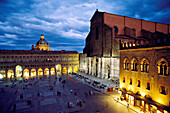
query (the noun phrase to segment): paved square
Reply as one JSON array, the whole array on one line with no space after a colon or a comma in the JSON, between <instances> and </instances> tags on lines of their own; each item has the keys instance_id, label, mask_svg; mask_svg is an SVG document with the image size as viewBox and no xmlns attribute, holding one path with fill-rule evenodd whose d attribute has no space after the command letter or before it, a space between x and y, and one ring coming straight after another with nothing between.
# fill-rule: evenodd
<instances>
[{"instance_id":1,"label":"paved square","mask_svg":"<svg viewBox=\"0 0 170 113\"><path fill-rule=\"evenodd\" d=\"M57 102L55 98L49 98L47 99L42 100L44 101L40 101L40 105L45 105L58 103Z\"/></svg>"}]
</instances>

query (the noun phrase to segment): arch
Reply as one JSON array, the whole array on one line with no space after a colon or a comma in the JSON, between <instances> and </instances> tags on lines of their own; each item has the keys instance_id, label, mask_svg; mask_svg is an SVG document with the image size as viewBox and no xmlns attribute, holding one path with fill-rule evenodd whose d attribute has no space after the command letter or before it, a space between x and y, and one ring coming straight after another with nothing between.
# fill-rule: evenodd
<instances>
[{"instance_id":1,"label":"arch","mask_svg":"<svg viewBox=\"0 0 170 113\"><path fill-rule=\"evenodd\" d=\"M6 73L5 70L0 70L0 79L2 79L6 77L5 74Z\"/></svg>"},{"instance_id":2,"label":"arch","mask_svg":"<svg viewBox=\"0 0 170 113\"><path fill-rule=\"evenodd\" d=\"M124 70L129 70L129 62L128 58L124 58L123 63Z\"/></svg>"},{"instance_id":3,"label":"arch","mask_svg":"<svg viewBox=\"0 0 170 113\"><path fill-rule=\"evenodd\" d=\"M74 73L78 72L78 70L77 66L75 66L73 72L76 72Z\"/></svg>"},{"instance_id":4,"label":"arch","mask_svg":"<svg viewBox=\"0 0 170 113\"><path fill-rule=\"evenodd\" d=\"M65 66L63 69L63 74L67 74L67 68Z\"/></svg>"},{"instance_id":5,"label":"arch","mask_svg":"<svg viewBox=\"0 0 170 113\"><path fill-rule=\"evenodd\" d=\"M136 58L132 58L131 63L131 70L133 71L137 71L137 59Z\"/></svg>"},{"instance_id":6,"label":"arch","mask_svg":"<svg viewBox=\"0 0 170 113\"><path fill-rule=\"evenodd\" d=\"M15 69L16 74L15 72L16 76L17 77L21 77L22 75L22 70L23 72L22 66L18 65L17 65Z\"/></svg>"},{"instance_id":7,"label":"arch","mask_svg":"<svg viewBox=\"0 0 170 113\"><path fill-rule=\"evenodd\" d=\"M49 70L50 69L46 68L44 70L44 75L49 75Z\"/></svg>"},{"instance_id":8,"label":"arch","mask_svg":"<svg viewBox=\"0 0 170 113\"><path fill-rule=\"evenodd\" d=\"M61 64L58 64L54 67L56 67L56 70L57 74L61 75Z\"/></svg>"},{"instance_id":9,"label":"arch","mask_svg":"<svg viewBox=\"0 0 170 113\"><path fill-rule=\"evenodd\" d=\"M38 70L38 75L43 75L43 71L40 67Z\"/></svg>"},{"instance_id":10,"label":"arch","mask_svg":"<svg viewBox=\"0 0 170 113\"><path fill-rule=\"evenodd\" d=\"M55 68L51 68L51 75L55 75Z\"/></svg>"},{"instance_id":11,"label":"arch","mask_svg":"<svg viewBox=\"0 0 170 113\"><path fill-rule=\"evenodd\" d=\"M36 76L36 69L31 69L31 76Z\"/></svg>"},{"instance_id":12,"label":"arch","mask_svg":"<svg viewBox=\"0 0 170 113\"><path fill-rule=\"evenodd\" d=\"M160 58L157 63L158 73L159 75L163 75L167 76L168 74L168 61L164 58Z\"/></svg>"},{"instance_id":13,"label":"arch","mask_svg":"<svg viewBox=\"0 0 170 113\"><path fill-rule=\"evenodd\" d=\"M14 76L14 71L12 70L8 70L7 73L7 78L13 78Z\"/></svg>"},{"instance_id":14,"label":"arch","mask_svg":"<svg viewBox=\"0 0 170 113\"><path fill-rule=\"evenodd\" d=\"M145 58L144 57L141 61L141 71L144 72L149 72L149 61Z\"/></svg>"},{"instance_id":15,"label":"arch","mask_svg":"<svg viewBox=\"0 0 170 113\"><path fill-rule=\"evenodd\" d=\"M29 70L28 69L24 69L23 74L24 77L29 76Z\"/></svg>"},{"instance_id":16,"label":"arch","mask_svg":"<svg viewBox=\"0 0 170 113\"><path fill-rule=\"evenodd\" d=\"M68 69L68 73L72 73L72 67L69 67Z\"/></svg>"}]
</instances>

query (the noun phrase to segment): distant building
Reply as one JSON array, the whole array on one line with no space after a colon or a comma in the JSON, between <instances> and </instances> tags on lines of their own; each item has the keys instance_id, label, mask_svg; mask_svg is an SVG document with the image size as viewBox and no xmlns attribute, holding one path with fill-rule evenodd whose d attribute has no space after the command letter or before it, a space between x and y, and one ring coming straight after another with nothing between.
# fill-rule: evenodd
<instances>
[{"instance_id":1,"label":"distant building","mask_svg":"<svg viewBox=\"0 0 170 113\"><path fill-rule=\"evenodd\" d=\"M44 36L42 33L41 38L36 44L36 48L35 49L33 45L32 48L32 50L0 50L0 78L2 79L6 78L25 77L30 76L34 76L39 75L37 76L46 75L59 75L66 74L74 72L77 72L79 68L79 53L76 51L64 51L66 50L58 51L50 51L48 42L44 40Z\"/></svg>"},{"instance_id":2,"label":"distant building","mask_svg":"<svg viewBox=\"0 0 170 113\"><path fill-rule=\"evenodd\" d=\"M141 43L142 44L144 45L150 43L154 43L156 37L165 37L165 39L162 38L158 41L162 42L163 40L167 40L166 36L170 31L170 25L147 21L141 19L137 19L119 15L111 14L104 12L99 12L97 9L96 11L91 19L90 31L86 38L86 45L83 51L83 54L80 54L80 71L103 78L110 79L119 79L119 69L120 62L119 41L120 39L123 46L135 46Z\"/></svg>"},{"instance_id":3,"label":"distant building","mask_svg":"<svg viewBox=\"0 0 170 113\"><path fill-rule=\"evenodd\" d=\"M170 73L170 67L169 69L170 63L170 34L164 35L166 34L156 32L152 33L150 32L152 36L153 37L147 37L143 39L137 40L135 41L137 42L131 42L127 44L121 43L120 50L120 80L121 98L125 100L131 105L133 105L139 107L148 112L153 113L169 113L170 111Z\"/></svg>"}]
</instances>

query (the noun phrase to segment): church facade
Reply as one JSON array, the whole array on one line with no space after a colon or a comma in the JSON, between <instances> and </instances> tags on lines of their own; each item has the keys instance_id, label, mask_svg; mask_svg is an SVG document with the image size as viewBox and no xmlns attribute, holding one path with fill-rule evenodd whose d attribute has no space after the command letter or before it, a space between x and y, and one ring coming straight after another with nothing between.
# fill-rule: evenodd
<instances>
[{"instance_id":1,"label":"church facade","mask_svg":"<svg viewBox=\"0 0 170 113\"><path fill-rule=\"evenodd\" d=\"M36 43L36 47L32 46L32 49L30 50L0 50L0 77L1 79L12 78L23 77L34 76L53 75L59 75L66 74L74 72L77 72L79 68L79 53L76 51L64 51L66 50L58 51L50 51L48 42L44 39L44 35L42 33L40 40Z\"/></svg>"},{"instance_id":2,"label":"church facade","mask_svg":"<svg viewBox=\"0 0 170 113\"><path fill-rule=\"evenodd\" d=\"M123 46L127 46L128 44L131 46L139 45L140 43L145 44L149 43L148 39L154 41L152 34L155 33L155 35L160 35L162 38L170 32L170 25L147 21L141 19L137 19L119 15L111 14L104 12L99 12L97 9L90 21L91 22L90 27L90 31L86 38L86 44L82 54L80 54L80 71L84 72L88 74L94 75L98 77L109 79L119 79L120 71L120 41Z\"/></svg>"}]
</instances>

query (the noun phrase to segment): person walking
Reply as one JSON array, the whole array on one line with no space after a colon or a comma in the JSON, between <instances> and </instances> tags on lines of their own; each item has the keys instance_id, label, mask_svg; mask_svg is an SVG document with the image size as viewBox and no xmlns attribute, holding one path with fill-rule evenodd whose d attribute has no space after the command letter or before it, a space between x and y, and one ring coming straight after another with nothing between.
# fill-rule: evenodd
<instances>
[{"instance_id":1,"label":"person walking","mask_svg":"<svg viewBox=\"0 0 170 113\"><path fill-rule=\"evenodd\" d=\"M14 104L13 106L14 112L16 109L16 104Z\"/></svg>"}]
</instances>

